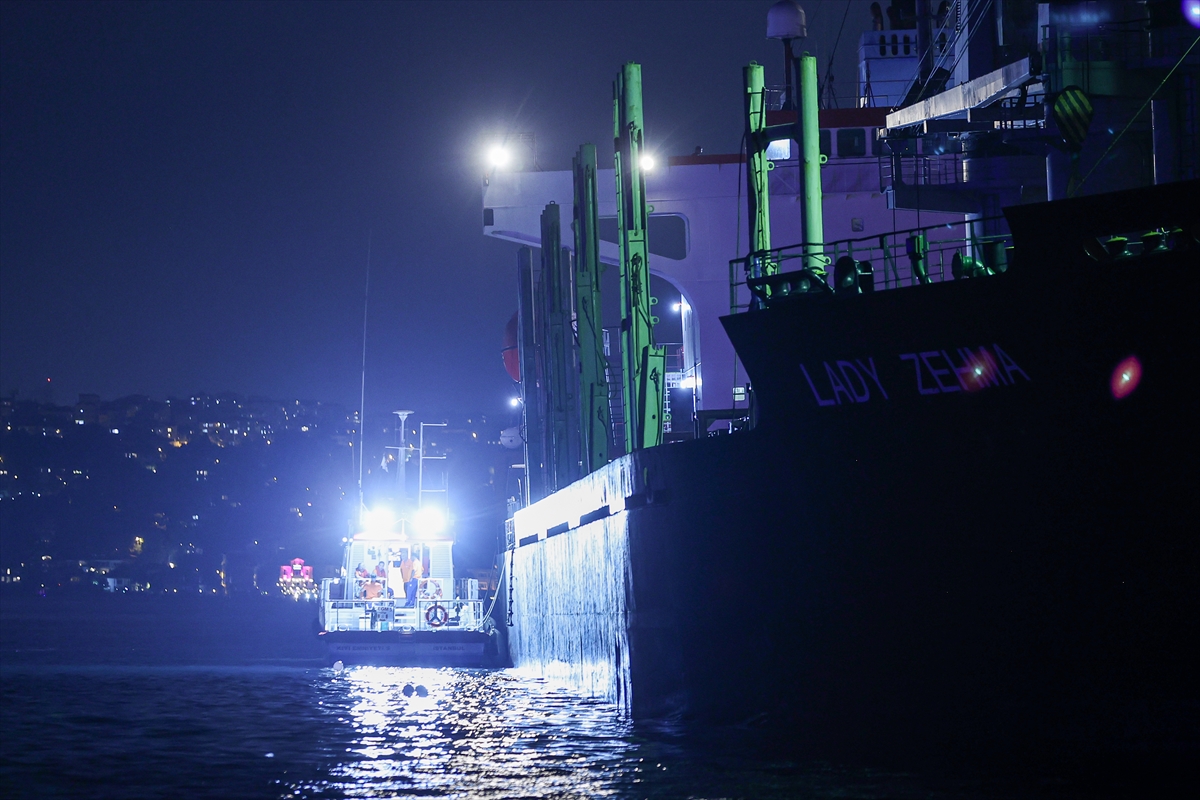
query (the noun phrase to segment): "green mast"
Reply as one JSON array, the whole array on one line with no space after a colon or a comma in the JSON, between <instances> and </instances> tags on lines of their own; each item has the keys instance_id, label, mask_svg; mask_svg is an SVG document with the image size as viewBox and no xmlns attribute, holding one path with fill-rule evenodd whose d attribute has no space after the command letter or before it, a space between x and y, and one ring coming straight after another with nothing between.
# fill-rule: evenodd
<instances>
[{"instance_id":1,"label":"green mast","mask_svg":"<svg viewBox=\"0 0 1200 800\"><path fill-rule=\"evenodd\" d=\"M777 266L770 258L771 238L768 175L773 165L766 157L766 147L769 142L765 111L763 67L753 62L743 68L747 153L747 198L749 209L750 241L749 278L763 277L777 272Z\"/></svg>"},{"instance_id":2,"label":"green mast","mask_svg":"<svg viewBox=\"0 0 1200 800\"><path fill-rule=\"evenodd\" d=\"M820 152L819 139L818 93L816 58L805 53L800 60L800 90L801 98L799 116L802 133L802 149L804 182L805 248L806 253L805 266L823 275L828 259L824 254L823 213L823 201L820 170L824 159Z\"/></svg>"},{"instance_id":3,"label":"green mast","mask_svg":"<svg viewBox=\"0 0 1200 800\"><path fill-rule=\"evenodd\" d=\"M581 432L583 437L583 466L586 473L607 465L610 433L608 391L606 376L607 365L603 350L603 337L600 275L604 268L599 259L597 189L596 179L597 165L596 147L592 144L583 144L573 160L574 186L575 311L580 371Z\"/></svg>"},{"instance_id":4,"label":"green mast","mask_svg":"<svg viewBox=\"0 0 1200 800\"><path fill-rule=\"evenodd\" d=\"M643 130L641 72L639 63L627 63L614 83L614 154L617 198L618 240L621 264L622 352L625 445L627 452L661 444L663 436L664 350L653 343L653 324L658 320L650 314L655 298L650 297L647 240L647 215L644 174L641 165Z\"/></svg>"}]
</instances>

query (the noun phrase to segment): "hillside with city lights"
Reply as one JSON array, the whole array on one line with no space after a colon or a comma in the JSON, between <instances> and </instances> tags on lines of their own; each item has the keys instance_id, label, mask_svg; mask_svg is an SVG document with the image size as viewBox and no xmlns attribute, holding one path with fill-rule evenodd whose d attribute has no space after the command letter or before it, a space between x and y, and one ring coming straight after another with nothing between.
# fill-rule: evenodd
<instances>
[{"instance_id":1,"label":"hillside with city lights","mask_svg":"<svg viewBox=\"0 0 1200 800\"><path fill-rule=\"evenodd\" d=\"M358 506L358 422L354 411L316 402L245 399L231 394L201 395L160 401L138 396L108 401L85 394L73 405L3 399L0 404L0 582L5 591L56 593L89 591L211 594L280 594L280 567L299 557L312 567L317 580L336 573L342 541ZM488 575L502 534L510 453L499 444L499 425L473 417L446 427L443 436L464 568ZM398 470L386 460L364 465L364 492L380 504L397 494ZM395 432L381 425L373 433L380 442L390 442Z\"/></svg>"}]
</instances>

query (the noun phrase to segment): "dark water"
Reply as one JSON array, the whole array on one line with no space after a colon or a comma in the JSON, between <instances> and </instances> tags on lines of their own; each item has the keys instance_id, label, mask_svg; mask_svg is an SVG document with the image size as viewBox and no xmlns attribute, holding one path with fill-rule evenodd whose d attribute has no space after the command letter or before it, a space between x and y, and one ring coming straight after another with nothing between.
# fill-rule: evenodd
<instances>
[{"instance_id":1,"label":"dark water","mask_svg":"<svg viewBox=\"0 0 1200 800\"><path fill-rule=\"evenodd\" d=\"M978 798L1138 796L1077 772L994 770L984 774L814 760L752 730L629 724L612 707L510 670L445 670L361 667L338 672L322 665L305 625L308 613L293 606L153 605L105 599L102 604L5 604L0 617L0 796L23 798L556 798L560 797L669 798ZM405 695L405 687L426 686L427 696ZM1154 783L1148 774L1135 781L1135 789Z\"/></svg>"},{"instance_id":2,"label":"dark water","mask_svg":"<svg viewBox=\"0 0 1200 800\"><path fill-rule=\"evenodd\" d=\"M3 671L4 736L0 751L0 779L9 795L20 797L469 797L484 798L619 797L820 797L897 798L991 796L978 785L939 786L902 774L755 758L736 747L706 748L671 730L637 731L608 706L506 671L409 669L361 667L338 673L326 668L121 666L20 668ZM404 685L428 687L428 697L404 696Z\"/></svg>"}]
</instances>

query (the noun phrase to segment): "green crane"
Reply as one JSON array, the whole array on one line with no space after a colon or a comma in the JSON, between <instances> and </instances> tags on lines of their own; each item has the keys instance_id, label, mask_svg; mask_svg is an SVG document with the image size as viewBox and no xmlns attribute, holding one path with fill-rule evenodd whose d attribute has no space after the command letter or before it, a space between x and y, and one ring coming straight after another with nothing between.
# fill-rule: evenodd
<instances>
[{"instance_id":1,"label":"green crane","mask_svg":"<svg viewBox=\"0 0 1200 800\"><path fill-rule=\"evenodd\" d=\"M576 376L577 370L570 316L570 276L567 270L569 251L561 248L560 207L552 201L545 208L541 216L541 280L538 287L543 324L543 369L545 380L544 390L548 457L547 476L552 482L554 490L563 488L580 477L579 426Z\"/></svg>"},{"instance_id":2,"label":"green crane","mask_svg":"<svg viewBox=\"0 0 1200 800\"><path fill-rule=\"evenodd\" d=\"M617 199L618 240L621 266L622 362L625 443L627 452L660 444L663 438L664 350L653 342L653 325L658 321L650 312L657 299L650 296L647 237L647 211L644 174L641 163L644 145L640 64L626 64L614 83L614 153Z\"/></svg>"},{"instance_id":3,"label":"green crane","mask_svg":"<svg viewBox=\"0 0 1200 800\"><path fill-rule=\"evenodd\" d=\"M606 360L603 349L603 338L600 276L603 270L599 257L597 188L596 180L597 160L595 144L583 144L573 160L574 210L573 214L576 331L580 372L580 391L581 431L583 438L583 466L585 472L595 471L608 463L610 424Z\"/></svg>"},{"instance_id":4,"label":"green crane","mask_svg":"<svg viewBox=\"0 0 1200 800\"><path fill-rule=\"evenodd\" d=\"M756 278L776 274L779 267L771 257L770 207L769 203L768 180L769 171L775 165L766 158L766 147L768 143L764 89L763 66L753 62L743 68L747 148L747 196L751 251L748 263L748 278Z\"/></svg>"},{"instance_id":5,"label":"green crane","mask_svg":"<svg viewBox=\"0 0 1200 800\"><path fill-rule=\"evenodd\" d=\"M544 383L541 373L541 336L539 332L543 323L540 306L533 251L530 247L521 247L517 253L519 294L518 315L520 374L523 400L522 407L525 448L526 481L523 494L525 506L542 499L550 493L546 467L547 462L544 408Z\"/></svg>"}]
</instances>

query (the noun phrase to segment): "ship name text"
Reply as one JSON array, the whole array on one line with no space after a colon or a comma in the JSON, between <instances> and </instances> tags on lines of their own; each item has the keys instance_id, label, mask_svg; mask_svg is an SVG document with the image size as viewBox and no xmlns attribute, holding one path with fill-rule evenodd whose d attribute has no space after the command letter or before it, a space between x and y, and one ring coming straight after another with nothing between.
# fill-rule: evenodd
<instances>
[{"instance_id":1,"label":"ship name text","mask_svg":"<svg viewBox=\"0 0 1200 800\"><path fill-rule=\"evenodd\" d=\"M968 347L905 353L899 355L897 360L911 364L912 388L921 396L966 392L970 393L989 388L1013 385L1019 381L1031 382L1031 378L998 343L990 346ZM801 362L800 370L818 405L825 406L866 403L873 400L886 401L890 399L873 356L864 359L825 361L811 368Z\"/></svg>"}]
</instances>

